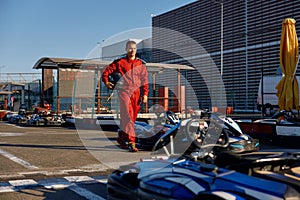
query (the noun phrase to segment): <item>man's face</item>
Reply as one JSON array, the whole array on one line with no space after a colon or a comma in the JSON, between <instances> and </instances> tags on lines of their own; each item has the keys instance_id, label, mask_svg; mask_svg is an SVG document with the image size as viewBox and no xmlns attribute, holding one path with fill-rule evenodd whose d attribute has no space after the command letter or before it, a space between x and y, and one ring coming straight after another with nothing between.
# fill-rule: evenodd
<instances>
[{"instance_id":1,"label":"man's face","mask_svg":"<svg viewBox=\"0 0 300 200\"><path fill-rule=\"evenodd\" d=\"M135 56L136 54L137 49L136 44L128 44L126 48L127 55L130 56Z\"/></svg>"}]
</instances>

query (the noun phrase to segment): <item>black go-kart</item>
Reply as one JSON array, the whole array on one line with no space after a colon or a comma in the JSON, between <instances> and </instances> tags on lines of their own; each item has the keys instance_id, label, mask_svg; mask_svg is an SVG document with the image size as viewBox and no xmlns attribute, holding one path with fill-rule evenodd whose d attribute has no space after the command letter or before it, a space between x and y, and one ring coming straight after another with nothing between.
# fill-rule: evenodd
<instances>
[{"instance_id":1,"label":"black go-kart","mask_svg":"<svg viewBox=\"0 0 300 200\"><path fill-rule=\"evenodd\" d=\"M183 121L185 133L187 138L191 144L183 156L189 157L189 159L202 160L202 162L204 157L207 163L209 159L212 164L214 159L218 153L226 151L234 153L254 152L259 150L260 146L259 140L251 137L248 135L243 133L238 124L233 120L231 118L219 113L212 113L205 111L203 111L199 118L194 118L188 119Z\"/></svg>"},{"instance_id":2,"label":"black go-kart","mask_svg":"<svg viewBox=\"0 0 300 200\"><path fill-rule=\"evenodd\" d=\"M136 141L136 147L139 149L152 151L154 147L158 141L163 139L164 138L169 138L168 142L170 142L170 138L175 138L176 135L180 127L181 121L181 120L174 112L170 111L165 111L165 112L158 115L163 114L164 116L158 120L155 124L151 125L145 122L136 121L135 123ZM128 145L126 140L124 137L125 133L122 133L122 131L120 128L118 131L118 136L117 141L121 141L121 143Z\"/></svg>"}]
</instances>

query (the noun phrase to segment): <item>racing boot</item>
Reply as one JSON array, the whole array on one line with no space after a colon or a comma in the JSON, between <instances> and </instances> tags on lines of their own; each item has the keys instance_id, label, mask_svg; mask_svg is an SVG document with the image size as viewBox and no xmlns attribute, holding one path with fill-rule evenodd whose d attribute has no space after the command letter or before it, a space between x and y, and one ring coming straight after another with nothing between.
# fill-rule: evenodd
<instances>
[{"instance_id":1,"label":"racing boot","mask_svg":"<svg viewBox=\"0 0 300 200\"><path fill-rule=\"evenodd\" d=\"M120 148L125 149L127 149L127 146L125 142L124 143L124 139L123 141L119 136L117 139L117 141L120 146Z\"/></svg>"},{"instance_id":2,"label":"racing boot","mask_svg":"<svg viewBox=\"0 0 300 200\"><path fill-rule=\"evenodd\" d=\"M126 142L127 144L125 137L126 133L121 130L119 130L118 133L117 141L120 146L120 148L125 149L127 149L128 148Z\"/></svg>"},{"instance_id":3,"label":"racing boot","mask_svg":"<svg viewBox=\"0 0 300 200\"><path fill-rule=\"evenodd\" d=\"M135 143L131 142L128 143L128 148L130 152L138 152L138 148L136 147Z\"/></svg>"}]
</instances>

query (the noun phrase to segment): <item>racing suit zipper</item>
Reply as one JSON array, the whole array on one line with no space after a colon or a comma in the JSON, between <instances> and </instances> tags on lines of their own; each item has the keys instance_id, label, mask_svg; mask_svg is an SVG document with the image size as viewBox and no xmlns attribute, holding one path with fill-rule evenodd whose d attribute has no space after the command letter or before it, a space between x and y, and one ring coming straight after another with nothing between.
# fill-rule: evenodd
<instances>
[{"instance_id":1,"label":"racing suit zipper","mask_svg":"<svg viewBox=\"0 0 300 200\"><path fill-rule=\"evenodd\" d=\"M133 66L134 64L132 62L131 67L131 73L132 83L134 86L134 79L133 70Z\"/></svg>"}]
</instances>

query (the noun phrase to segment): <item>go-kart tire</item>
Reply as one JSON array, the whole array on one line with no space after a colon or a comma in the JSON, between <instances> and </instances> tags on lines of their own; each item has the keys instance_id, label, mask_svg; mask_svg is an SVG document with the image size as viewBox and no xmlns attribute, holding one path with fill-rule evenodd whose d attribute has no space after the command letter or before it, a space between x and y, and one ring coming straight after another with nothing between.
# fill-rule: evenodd
<instances>
[{"instance_id":1,"label":"go-kart tire","mask_svg":"<svg viewBox=\"0 0 300 200\"><path fill-rule=\"evenodd\" d=\"M107 190L107 199L137 199L137 190L138 184L137 173L130 173L123 175L121 175L122 171L117 170L110 175L108 179Z\"/></svg>"}]
</instances>

